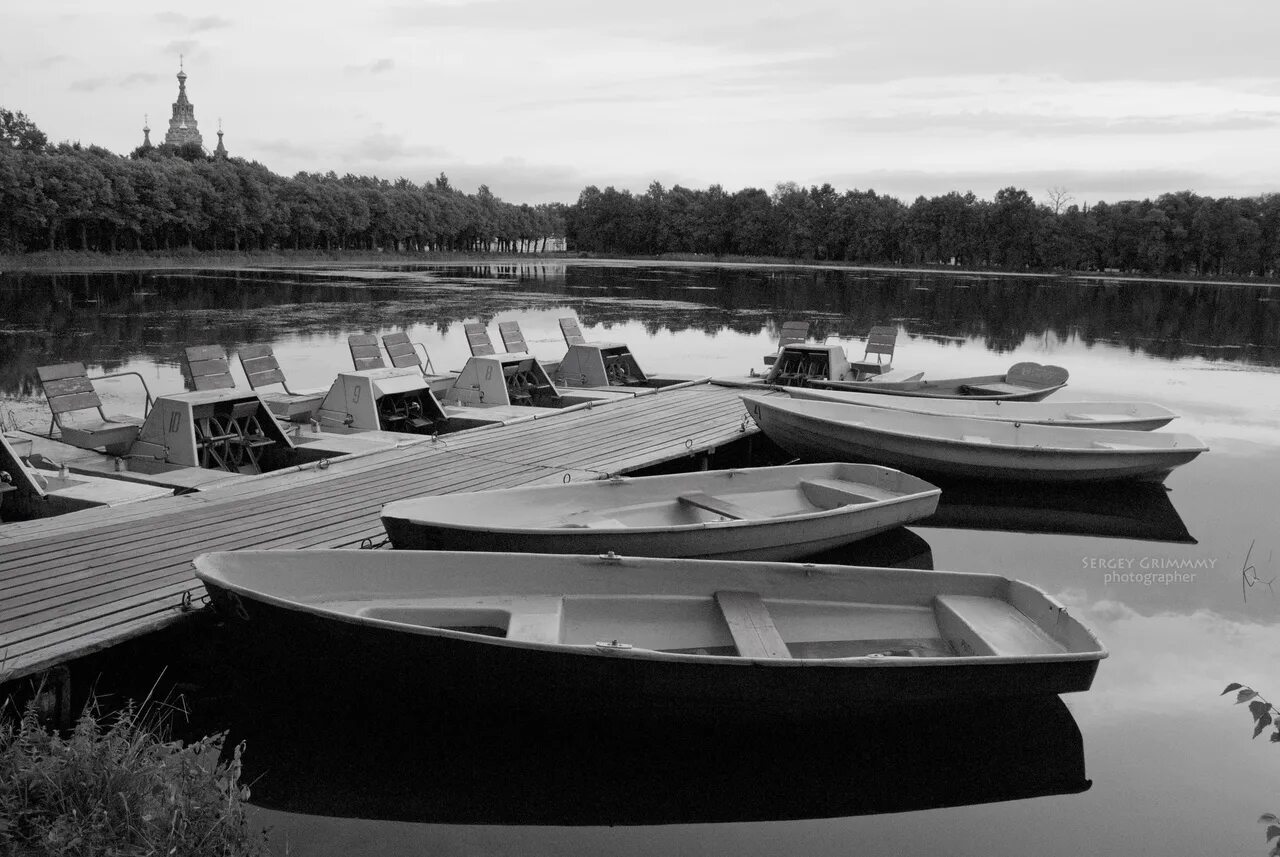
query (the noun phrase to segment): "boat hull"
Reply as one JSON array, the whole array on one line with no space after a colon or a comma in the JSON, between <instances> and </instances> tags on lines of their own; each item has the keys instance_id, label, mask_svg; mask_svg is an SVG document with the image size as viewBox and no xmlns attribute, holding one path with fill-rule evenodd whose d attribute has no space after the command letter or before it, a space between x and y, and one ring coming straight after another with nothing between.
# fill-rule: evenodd
<instances>
[{"instance_id":1,"label":"boat hull","mask_svg":"<svg viewBox=\"0 0 1280 857\"><path fill-rule=\"evenodd\" d=\"M240 551L199 556L194 565L235 643L232 658L269 671L268 684L288 694L331 685L420 710L596 713L614 717L712 715L825 716L854 712L889 701L1025 697L1087 690L1106 651L1092 633L1036 587L993 575L836 566L643 558L387 551Z\"/></svg>"},{"instance_id":2,"label":"boat hull","mask_svg":"<svg viewBox=\"0 0 1280 857\"><path fill-rule=\"evenodd\" d=\"M208 591L234 640L236 656L259 662L269 653L268 680L276 693L300 694L318 687L331 688L335 697L351 694L373 695L393 705L429 716L446 711L520 711L548 715L592 715L611 718L766 717L838 716L861 713L886 702L1038 696L1089 690L1098 666L1097 660L1003 664L951 664L896 668L833 668L813 666L771 669L749 659L737 664L658 661L596 649L587 652L513 647L443 636L407 634L386 627L339 622L242 597L230 600L227 591L211 584Z\"/></svg>"},{"instance_id":3,"label":"boat hull","mask_svg":"<svg viewBox=\"0 0 1280 857\"><path fill-rule=\"evenodd\" d=\"M932 515L938 505L939 489L910 475L879 466L828 464L683 474L563 486L551 486L426 498L387 504L381 518L392 545L397 549L521 552L556 554L617 554L629 556L772 560L792 560L846 545ZM716 520L714 513L697 513L710 520L661 526L642 520L638 526L625 526L609 514L625 517L647 507L668 509L673 519L694 517L674 499L683 491L706 492L728 500L798 493L803 482L823 479L867 491L874 502L768 517ZM540 527L511 525L509 515L520 514L522 506L534 511L552 508L559 501L565 509L582 509L599 513L591 526ZM485 519L470 521L441 520L441 516L453 517L462 502L481 507L484 499L513 506L506 512L495 510ZM765 499L757 499L753 508L769 511ZM587 511L563 517L570 521Z\"/></svg>"},{"instance_id":4,"label":"boat hull","mask_svg":"<svg viewBox=\"0 0 1280 857\"><path fill-rule=\"evenodd\" d=\"M876 421L885 409L833 404L820 417L802 407L788 407L780 400L745 396L749 413L769 439L804 460L821 461L833 460L871 462L911 472L952 478L1026 482L1081 483L1128 479L1161 482L1175 468L1196 458L1205 448L1201 446L1158 448L1067 448L1024 443L1017 445L919 435L884 427ZM862 412L860 416L834 417L832 409ZM910 416L941 421L962 419L914 414ZM1099 430L1099 436L1117 436L1131 433ZM1018 430L1025 434L1045 427L1029 426ZM994 425L992 421L968 420L972 423ZM1074 434L1086 429L1065 429ZM796 403L800 405L828 403Z\"/></svg>"}]
</instances>

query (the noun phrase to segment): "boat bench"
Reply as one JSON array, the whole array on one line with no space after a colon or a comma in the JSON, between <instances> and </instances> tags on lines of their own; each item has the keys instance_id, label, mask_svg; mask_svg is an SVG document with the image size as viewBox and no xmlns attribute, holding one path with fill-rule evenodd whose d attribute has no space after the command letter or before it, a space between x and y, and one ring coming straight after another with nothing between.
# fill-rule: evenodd
<instances>
[{"instance_id":1,"label":"boat bench","mask_svg":"<svg viewBox=\"0 0 1280 857\"><path fill-rule=\"evenodd\" d=\"M715 599L725 619L739 655L745 658L791 658L790 652L777 630L758 593L746 591L723 590L715 592Z\"/></svg>"},{"instance_id":2,"label":"boat bench","mask_svg":"<svg viewBox=\"0 0 1280 857\"><path fill-rule=\"evenodd\" d=\"M846 505L860 505L888 498L887 493L879 497L870 496L849 490L847 484L838 480L824 479L814 479L810 480L800 480L799 485L803 494L815 505L825 508L835 508Z\"/></svg>"},{"instance_id":3,"label":"boat bench","mask_svg":"<svg viewBox=\"0 0 1280 857\"><path fill-rule=\"evenodd\" d=\"M1033 393L1041 388L1036 388L1011 384L1002 382L993 382L989 383L964 385L961 392L966 395L1020 395Z\"/></svg>"},{"instance_id":4,"label":"boat bench","mask_svg":"<svg viewBox=\"0 0 1280 857\"><path fill-rule=\"evenodd\" d=\"M953 644L960 655L1019 656L1064 653L1065 649L1009 603L999 599L980 596L947 595L934 597L935 615L941 636Z\"/></svg>"},{"instance_id":5,"label":"boat bench","mask_svg":"<svg viewBox=\"0 0 1280 857\"><path fill-rule=\"evenodd\" d=\"M753 512L727 499L706 494L702 492L692 492L687 494L679 495L677 499L682 504L702 509L735 520L761 517L758 513Z\"/></svg>"}]
</instances>

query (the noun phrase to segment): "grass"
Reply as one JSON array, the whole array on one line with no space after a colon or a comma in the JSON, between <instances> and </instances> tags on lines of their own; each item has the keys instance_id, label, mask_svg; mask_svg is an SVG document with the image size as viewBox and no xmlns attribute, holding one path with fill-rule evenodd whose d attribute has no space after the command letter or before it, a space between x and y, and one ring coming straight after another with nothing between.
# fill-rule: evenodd
<instances>
[{"instance_id":1,"label":"grass","mask_svg":"<svg viewBox=\"0 0 1280 857\"><path fill-rule=\"evenodd\" d=\"M163 719L141 717L131 706L107 718L87 709L67 736L50 731L41 724L34 706L29 705L20 717L8 716L0 727L0 853L20 855L84 855L217 855L221 857L268 854L265 832L251 833L245 809L250 790L240 781L242 743L223 756L225 734L186 743L166 740Z\"/></svg>"}]
</instances>

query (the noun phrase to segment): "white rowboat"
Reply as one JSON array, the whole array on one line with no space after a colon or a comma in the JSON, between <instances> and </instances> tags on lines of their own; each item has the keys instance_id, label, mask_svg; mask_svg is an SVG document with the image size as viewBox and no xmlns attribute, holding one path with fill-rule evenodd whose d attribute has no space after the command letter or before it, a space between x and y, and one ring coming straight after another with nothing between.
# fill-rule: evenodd
<instances>
[{"instance_id":1,"label":"white rowboat","mask_svg":"<svg viewBox=\"0 0 1280 857\"><path fill-rule=\"evenodd\" d=\"M1185 434L1025 425L981 419L913 413L877 407L766 396L742 396L748 411L767 437L791 453L808 460L869 461L910 471L954 477L1039 482L1092 482L1122 479L1162 481L1173 468L1190 461L1208 448L1195 437Z\"/></svg>"},{"instance_id":2,"label":"white rowboat","mask_svg":"<svg viewBox=\"0 0 1280 857\"><path fill-rule=\"evenodd\" d=\"M383 523L394 547L404 549L510 551L546 553L617 553L632 556L698 557L728 559L793 559L846 544L930 516L937 507L940 489L916 477L889 468L872 465L829 463L639 477L421 497L388 503L382 510Z\"/></svg>"}]
</instances>

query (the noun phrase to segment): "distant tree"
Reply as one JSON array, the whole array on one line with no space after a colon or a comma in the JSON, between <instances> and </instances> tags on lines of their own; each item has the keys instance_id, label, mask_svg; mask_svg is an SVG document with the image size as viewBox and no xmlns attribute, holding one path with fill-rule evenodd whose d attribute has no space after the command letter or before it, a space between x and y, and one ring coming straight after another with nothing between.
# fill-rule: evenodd
<instances>
[{"instance_id":1,"label":"distant tree","mask_svg":"<svg viewBox=\"0 0 1280 857\"><path fill-rule=\"evenodd\" d=\"M1049 205L1054 215L1058 215L1066 205L1074 199L1074 198L1066 188L1061 186L1054 186L1046 189L1046 195L1049 200Z\"/></svg>"},{"instance_id":2,"label":"distant tree","mask_svg":"<svg viewBox=\"0 0 1280 857\"><path fill-rule=\"evenodd\" d=\"M0 147L30 151L41 151L48 145L47 136L21 111L16 112L0 107Z\"/></svg>"}]
</instances>

